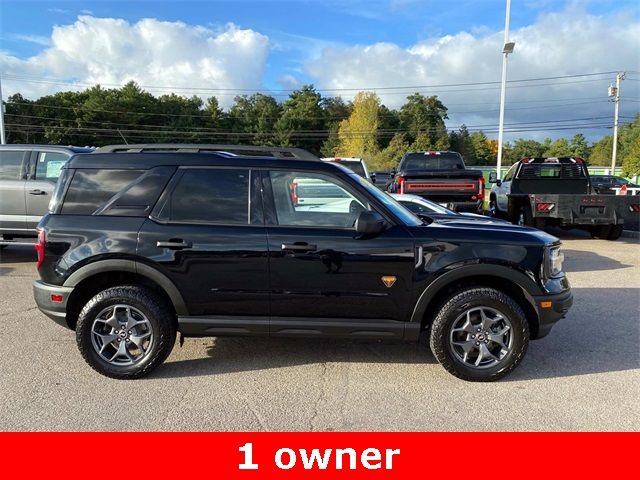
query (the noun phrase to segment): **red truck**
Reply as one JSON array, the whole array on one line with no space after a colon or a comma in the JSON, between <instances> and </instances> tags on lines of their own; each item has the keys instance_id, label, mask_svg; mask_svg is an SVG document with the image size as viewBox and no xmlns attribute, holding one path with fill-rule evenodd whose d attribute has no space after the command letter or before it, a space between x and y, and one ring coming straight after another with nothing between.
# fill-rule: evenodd
<instances>
[{"instance_id":1,"label":"red truck","mask_svg":"<svg viewBox=\"0 0 640 480\"><path fill-rule=\"evenodd\" d=\"M397 170L391 172L393 177L388 189L391 193L410 194L417 195L443 205L454 211L467 211L477 213L482 213L483 207L485 184L482 171L467 169L461 154L451 151L426 151L424 152L409 152L402 157Z\"/></svg>"}]
</instances>

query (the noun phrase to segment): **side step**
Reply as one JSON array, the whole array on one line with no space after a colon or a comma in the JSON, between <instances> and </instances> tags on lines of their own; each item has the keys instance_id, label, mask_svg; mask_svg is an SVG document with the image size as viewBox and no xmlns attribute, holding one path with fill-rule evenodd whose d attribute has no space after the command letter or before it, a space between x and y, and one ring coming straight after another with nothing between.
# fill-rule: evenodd
<instances>
[{"instance_id":1,"label":"side step","mask_svg":"<svg viewBox=\"0 0 640 480\"><path fill-rule=\"evenodd\" d=\"M221 336L254 336L299 337L346 338L404 340L416 341L420 332L420 325L415 323L383 319L355 319L292 317L242 316L233 317L227 316L179 316L178 320L180 332L186 337Z\"/></svg>"}]
</instances>

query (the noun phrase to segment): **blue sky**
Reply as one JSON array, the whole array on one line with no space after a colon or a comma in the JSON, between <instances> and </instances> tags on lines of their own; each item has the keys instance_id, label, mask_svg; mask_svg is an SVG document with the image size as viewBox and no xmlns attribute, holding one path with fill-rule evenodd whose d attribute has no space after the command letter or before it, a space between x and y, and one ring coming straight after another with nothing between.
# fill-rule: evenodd
<instances>
[{"instance_id":1,"label":"blue sky","mask_svg":"<svg viewBox=\"0 0 640 480\"><path fill-rule=\"evenodd\" d=\"M499 80L505 0L414 0L172 1L67 1L1 0L0 64L8 93L21 90L32 97L66 87L45 82L57 79L89 83L118 84L132 78L143 85L181 86L183 94L199 87L262 89L269 91L294 88L310 82L322 89L354 89L377 86L440 85L449 83ZM625 87L627 96L638 99L640 20L639 2L628 0L571 1L553 0L512 0L511 30L517 44L509 72L511 79L531 78L599 72L630 71ZM513 88L507 93L513 109L506 117L515 123L525 118L596 117L610 114L606 98L600 98L597 105L586 105L600 96L615 75L609 74L575 83L536 88ZM495 88L478 92L427 92L439 94L452 105L473 104L477 107L452 109L452 123L482 124L494 122L497 97ZM405 91L381 95L384 102L394 107L401 103ZM554 102L575 101L586 100L577 108L551 108ZM638 103L630 102L623 105L623 114L631 116L638 110ZM163 76L186 52L187 57L179 69ZM220 95L223 104L230 102L234 93ZM166 49L156 48L165 36L168 40ZM144 70L145 65L156 65L155 72ZM184 28L175 26L174 22L183 22ZM207 73L198 72L206 64Z\"/></svg>"},{"instance_id":2,"label":"blue sky","mask_svg":"<svg viewBox=\"0 0 640 480\"><path fill-rule=\"evenodd\" d=\"M499 30L504 26L505 0L317 0L263 1L248 0L220 1L215 0L185 1L152 0L146 1L109 0L105 1L67 1L43 2L35 0L3 0L1 25L2 35L2 48L23 58L33 55L42 49L41 43L24 41L25 36L32 36L36 40L48 41L53 26L72 23L78 15L88 14L100 17L124 18L132 22L147 17L170 21L176 21L219 28L229 22L267 34L273 43L268 65L266 83L268 87L277 87L277 79L283 73L298 70L300 64L312 49L332 44L363 45L379 42L391 42L405 48L422 40L465 31L476 32ZM606 0L569 2L561 0L512 0L511 29L529 25L538 15L565 9L567 5L578 4L590 13L599 14L622 9L637 10L638 1L630 0Z\"/></svg>"}]
</instances>

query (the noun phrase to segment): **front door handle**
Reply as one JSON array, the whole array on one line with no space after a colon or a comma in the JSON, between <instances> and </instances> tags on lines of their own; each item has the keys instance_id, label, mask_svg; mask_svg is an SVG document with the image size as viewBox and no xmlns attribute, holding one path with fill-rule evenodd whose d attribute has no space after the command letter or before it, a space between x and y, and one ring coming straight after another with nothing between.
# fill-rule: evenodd
<instances>
[{"instance_id":1,"label":"front door handle","mask_svg":"<svg viewBox=\"0 0 640 480\"><path fill-rule=\"evenodd\" d=\"M29 194L34 195L46 195L46 192L38 189L33 190L29 191Z\"/></svg>"},{"instance_id":2,"label":"front door handle","mask_svg":"<svg viewBox=\"0 0 640 480\"><path fill-rule=\"evenodd\" d=\"M281 250L285 251L302 252L310 252L318 250L316 245L309 244L305 242L296 242L291 244L283 243L281 246Z\"/></svg>"},{"instance_id":3,"label":"front door handle","mask_svg":"<svg viewBox=\"0 0 640 480\"><path fill-rule=\"evenodd\" d=\"M166 248L174 250L178 250L186 248L190 248L193 244L191 242L187 242L180 239L171 239L168 241L157 241L157 247L162 248Z\"/></svg>"}]
</instances>

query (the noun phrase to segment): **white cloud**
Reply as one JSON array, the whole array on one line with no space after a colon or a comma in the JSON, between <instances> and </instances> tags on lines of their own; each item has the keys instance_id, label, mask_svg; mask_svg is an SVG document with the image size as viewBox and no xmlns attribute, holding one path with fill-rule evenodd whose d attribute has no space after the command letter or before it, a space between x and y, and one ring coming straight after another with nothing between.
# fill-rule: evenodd
<instances>
[{"instance_id":1,"label":"white cloud","mask_svg":"<svg viewBox=\"0 0 640 480\"><path fill-rule=\"evenodd\" d=\"M322 89L411 86L500 81L503 33L476 31L472 33L464 32L419 42L406 49L391 43L378 43L370 45L325 48L320 56L306 64L306 72ZM511 31L511 40L516 42L515 53L509 57L508 79L536 78L621 70L640 70L638 47L640 43L640 24L630 12L620 12L607 16L593 16L574 5L564 11L540 16L533 24ZM511 85L508 90L506 123L527 121L593 117L612 114L611 104L607 102L606 87L615 76L576 79L576 83L522 88ZM444 87L420 90L425 93L439 95L451 110L449 125L498 125L499 85L465 87L466 92ZM401 106L406 95L377 90L384 103L392 107ZM638 99L638 82L626 82L624 96ZM637 103L628 102L622 111L631 114L638 110ZM555 105L576 104L552 109L546 108L555 99L561 99ZM562 99L590 99L572 102ZM547 132L538 132L539 137Z\"/></svg>"},{"instance_id":2,"label":"white cloud","mask_svg":"<svg viewBox=\"0 0 640 480\"><path fill-rule=\"evenodd\" d=\"M210 95L198 89L261 89L269 45L269 39L260 33L228 24L217 32L201 26L192 26L179 22L164 22L153 19L143 19L133 24L121 19L80 16L73 24L54 27L51 39L51 46L33 57L22 59L0 52L0 66L5 76L3 87L6 96L19 91L30 98L70 87L59 84L24 81L28 79L57 78L76 81L79 89L86 84L121 85L132 79L142 86L176 87L164 90L148 88L154 94L168 93L172 90L187 95L198 93L204 97ZM224 107L232 102L233 95L216 93Z\"/></svg>"}]
</instances>

